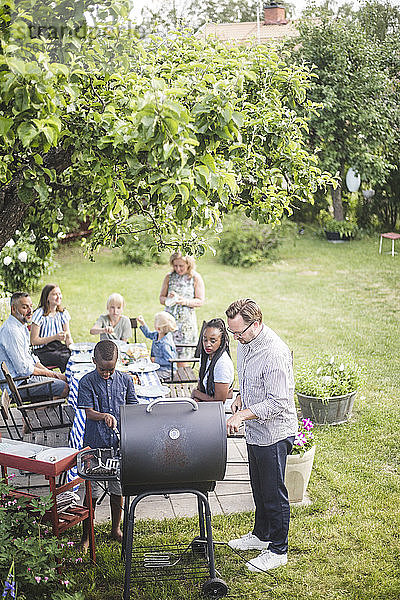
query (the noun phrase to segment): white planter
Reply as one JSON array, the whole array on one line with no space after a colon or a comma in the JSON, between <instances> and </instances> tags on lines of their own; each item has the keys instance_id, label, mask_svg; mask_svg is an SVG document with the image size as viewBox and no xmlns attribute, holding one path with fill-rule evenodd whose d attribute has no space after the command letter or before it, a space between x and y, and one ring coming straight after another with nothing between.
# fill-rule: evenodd
<instances>
[{"instance_id":1,"label":"white planter","mask_svg":"<svg viewBox=\"0 0 400 600\"><path fill-rule=\"evenodd\" d=\"M304 501L305 494L311 474L315 452L315 445L302 455L298 454L288 455L285 474L285 482L288 492L289 498L289 502L294 503L300 503Z\"/></svg>"}]
</instances>

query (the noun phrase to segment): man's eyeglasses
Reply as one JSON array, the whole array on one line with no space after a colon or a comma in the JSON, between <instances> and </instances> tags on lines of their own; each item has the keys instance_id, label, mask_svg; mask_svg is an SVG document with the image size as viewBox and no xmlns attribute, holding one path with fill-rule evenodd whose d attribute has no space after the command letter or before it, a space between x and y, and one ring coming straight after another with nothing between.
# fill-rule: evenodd
<instances>
[{"instance_id":1,"label":"man's eyeglasses","mask_svg":"<svg viewBox=\"0 0 400 600\"><path fill-rule=\"evenodd\" d=\"M241 337L255 322L256 321L252 321L246 328L239 332L233 331L231 329L227 328L227 331L233 335L239 337Z\"/></svg>"}]
</instances>

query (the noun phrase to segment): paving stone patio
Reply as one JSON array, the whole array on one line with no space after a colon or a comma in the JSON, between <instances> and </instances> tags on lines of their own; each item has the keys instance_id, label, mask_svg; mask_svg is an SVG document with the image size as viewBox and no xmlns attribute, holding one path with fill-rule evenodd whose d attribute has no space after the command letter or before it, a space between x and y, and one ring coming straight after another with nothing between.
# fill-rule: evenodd
<instances>
[{"instance_id":1,"label":"paving stone patio","mask_svg":"<svg viewBox=\"0 0 400 600\"><path fill-rule=\"evenodd\" d=\"M254 505L248 480L248 473L246 453L246 447L244 439L237 439L229 438L228 443L228 461L226 479L234 479L238 482L224 481L218 482L215 491L209 494L209 499L212 515L233 513L254 510ZM190 494L176 494L168 497L160 496L151 496L140 501L135 512L137 519L157 519L172 518L182 516L197 516L197 501L195 496ZM110 521L110 511L108 499L106 497L96 511L96 523ZM231 461L241 463L231 465Z\"/></svg>"},{"instance_id":2,"label":"paving stone patio","mask_svg":"<svg viewBox=\"0 0 400 600\"><path fill-rule=\"evenodd\" d=\"M213 515L255 510L248 477L247 455L245 440L239 437L228 439L228 459L225 480L217 483L215 490L209 494L210 507ZM136 511L136 519L161 519L197 515L197 501L195 496L190 494L178 494L167 497L161 495L151 496L139 502ZM17 470L9 469L9 473L14 473L13 485L18 488L25 488L29 485L29 492L33 494L44 495L48 493L47 482L43 476L23 473ZM40 433L33 436L24 436L24 440L53 447L68 446L68 437L67 430L61 431L57 430L44 434ZM110 510L107 496L96 510L96 522L100 523L110 521ZM0 432L3 438L8 436L4 428L0 428ZM81 498L83 494L82 484L79 491Z\"/></svg>"}]
</instances>

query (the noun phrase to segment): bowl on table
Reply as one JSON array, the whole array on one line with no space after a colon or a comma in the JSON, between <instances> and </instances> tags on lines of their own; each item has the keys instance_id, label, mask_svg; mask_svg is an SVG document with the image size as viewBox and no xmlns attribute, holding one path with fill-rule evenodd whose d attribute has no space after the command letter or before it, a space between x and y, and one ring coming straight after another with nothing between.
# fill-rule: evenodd
<instances>
[{"instance_id":1,"label":"bowl on table","mask_svg":"<svg viewBox=\"0 0 400 600\"><path fill-rule=\"evenodd\" d=\"M139 360L141 361L136 361L125 366L127 370L132 373L145 373L152 372L157 370L161 367L158 363L152 362L148 360Z\"/></svg>"}]
</instances>

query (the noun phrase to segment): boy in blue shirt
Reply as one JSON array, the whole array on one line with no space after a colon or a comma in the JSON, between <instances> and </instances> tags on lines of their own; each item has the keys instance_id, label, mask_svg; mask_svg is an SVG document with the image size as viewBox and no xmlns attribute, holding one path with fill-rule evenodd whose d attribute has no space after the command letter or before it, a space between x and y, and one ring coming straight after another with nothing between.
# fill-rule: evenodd
<instances>
[{"instance_id":1,"label":"boy in blue shirt","mask_svg":"<svg viewBox=\"0 0 400 600\"><path fill-rule=\"evenodd\" d=\"M153 340L151 350L151 359L161 366L157 373L161 381L162 380L171 378L171 364L169 359L176 358L177 354L174 340L172 334L177 329L175 319L173 316L165 311L155 314L154 325L155 331L151 331L146 324L142 315L137 317L141 330L146 337Z\"/></svg>"},{"instance_id":2,"label":"boy in blue shirt","mask_svg":"<svg viewBox=\"0 0 400 600\"><path fill-rule=\"evenodd\" d=\"M82 377L79 383L78 396L78 408L85 409L86 415L86 424L83 445L93 448L118 448L118 439L115 430L120 430L120 406L127 404L137 404L133 381L129 374L115 371L118 354L117 344L110 340L103 340L95 345L93 359L96 369ZM108 485L110 496L111 519L112 523L111 537L118 541L122 541L122 534L120 526L122 507L122 495L120 483L116 481L110 481ZM93 510L95 507L102 490L97 482L92 482ZM88 524L85 520L81 543L82 547L87 548L89 543L89 529Z\"/></svg>"}]
</instances>

